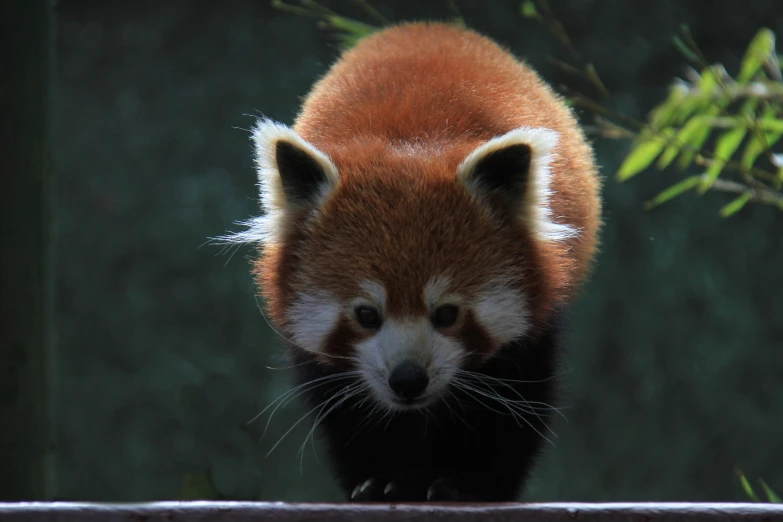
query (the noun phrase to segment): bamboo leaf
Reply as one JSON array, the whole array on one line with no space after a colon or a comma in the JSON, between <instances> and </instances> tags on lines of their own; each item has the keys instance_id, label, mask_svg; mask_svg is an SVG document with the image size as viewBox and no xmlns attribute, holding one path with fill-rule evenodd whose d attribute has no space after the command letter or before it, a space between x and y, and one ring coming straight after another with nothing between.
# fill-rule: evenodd
<instances>
[{"instance_id":1,"label":"bamboo leaf","mask_svg":"<svg viewBox=\"0 0 783 522\"><path fill-rule=\"evenodd\" d=\"M767 496L770 503L783 503L783 500L771 490L764 480L758 479Z\"/></svg>"},{"instance_id":2,"label":"bamboo leaf","mask_svg":"<svg viewBox=\"0 0 783 522\"><path fill-rule=\"evenodd\" d=\"M467 24L463 18L459 16L455 16L451 18L451 22L458 27L465 29L468 28Z\"/></svg>"},{"instance_id":3,"label":"bamboo leaf","mask_svg":"<svg viewBox=\"0 0 783 522\"><path fill-rule=\"evenodd\" d=\"M779 132L783 132L783 119L773 118L764 118L758 120L759 125L762 129L766 131Z\"/></svg>"},{"instance_id":4,"label":"bamboo leaf","mask_svg":"<svg viewBox=\"0 0 783 522\"><path fill-rule=\"evenodd\" d=\"M649 167L649 166L663 150L668 140L667 138L673 136L673 129L665 129L661 135L654 135L639 142L634 149L630 152L621 165L617 175L618 181L624 181L630 178Z\"/></svg>"},{"instance_id":5,"label":"bamboo leaf","mask_svg":"<svg viewBox=\"0 0 783 522\"><path fill-rule=\"evenodd\" d=\"M722 208L720 212L720 215L725 218L729 217L734 214L738 212L749 202L752 197L752 193L746 192L736 198Z\"/></svg>"},{"instance_id":6,"label":"bamboo leaf","mask_svg":"<svg viewBox=\"0 0 783 522\"><path fill-rule=\"evenodd\" d=\"M743 104L739 112L740 115L752 118L755 117L755 111L757 107L759 102L759 98L755 97L751 97L746 100Z\"/></svg>"},{"instance_id":7,"label":"bamboo leaf","mask_svg":"<svg viewBox=\"0 0 783 522\"><path fill-rule=\"evenodd\" d=\"M719 176L726 162L731 158L742 142L747 133L747 127L743 124L723 133L720 137L717 142L715 153L715 158L706 171L703 181L700 188L700 193L705 193Z\"/></svg>"},{"instance_id":8,"label":"bamboo leaf","mask_svg":"<svg viewBox=\"0 0 783 522\"><path fill-rule=\"evenodd\" d=\"M746 494L750 499L756 502L759 502L759 499L744 474L737 468L735 468L735 472L738 476L740 483Z\"/></svg>"},{"instance_id":9,"label":"bamboo leaf","mask_svg":"<svg viewBox=\"0 0 783 522\"><path fill-rule=\"evenodd\" d=\"M661 170L667 167L675 158L680 152L684 146L688 145L693 141L694 135L702 129L709 133L709 126L706 119L702 117L696 116L686 122L686 123L677 133L675 139L671 140L663 154L659 158L657 166Z\"/></svg>"},{"instance_id":10,"label":"bamboo leaf","mask_svg":"<svg viewBox=\"0 0 783 522\"><path fill-rule=\"evenodd\" d=\"M770 55L774 54L775 44L775 36L773 32L765 27L758 31L749 45L741 63L740 72L737 79L739 84L747 84L761 68Z\"/></svg>"},{"instance_id":11,"label":"bamboo leaf","mask_svg":"<svg viewBox=\"0 0 783 522\"><path fill-rule=\"evenodd\" d=\"M783 132L766 132L760 137L754 133L749 140L743 152L741 160L741 164L743 168L748 169L752 168L758 156L776 144L783 135Z\"/></svg>"},{"instance_id":12,"label":"bamboo leaf","mask_svg":"<svg viewBox=\"0 0 783 522\"><path fill-rule=\"evenodd\" d=\"M717 142L715 154L720 160L728 161L738 148L747 133L747 127L743 122L736 127L723 133Z\"/></svg>"},{"instance_id":13,"label":"bamboo leaf","mask_svg":"<svg viewBox=\"0 0 783 522\"><path fill-rule=\"evenodd\" d=\"M611 94L603 83L599 76L595 67L592 63L585 64L585 73L587 77L591 82L604 96L609 97L611 96Z\"/></svg>"},{"instance_id":14,"label":"bamboo leaf","mask_svg":"<svg viewBox=\"0 0 783 522\"><path fill-rule=\"evenodd\" d=\"M703 100L698 96L688 95L681 103L675 116L675 123L681 124L694 114L703 104Z\"/></svg>"},{"instance_id":15,"label":"bamboo leaf","mask_svg":"<svg viewBox=\"0 0 783 522\"><path fill-rule=\"evenodd\" d=\"M712 66L704 69L701 74L701 77L697 85L699 91L702 96L709 96L719 85L719 77L720 71L717 66Z\"/></svg>"},{"instance_id":16,"label":"bamboo leaf","mask_svg":"<svg viewBox=\"0 0 783 522\"><path fill-rule=\"evenodd\" d=\"M678 137L669 144L663 154L659 158L657 164L657 168L661 170L665 169L674 159L679 153L683 147L682 143L679 139L679 134Z\"/></svg>"},{"instance_id":17,"label":"bamboo leaf","mask_svg":"<svg viewBox=\"0 0 783 522\"><path fill-rule=\"evenodd\" d=\"M754 124L761 128L761 136L758 131L752 133L744 150L740 162L742 167L747 170L753 167L759 155L765 152L769 149L783 136L783 132L765 131L759 122L763 120L775 119L775 114L779 108L772 106L768 106L765 110L760 118L754 120Z\"/></svg>"},{"instance_id":18,"label":"bamboo leaf","mask_svg":"<svg viewBox=\"0 0 783 522\"><path fill-rule=\"evenodd\" d=\"M355 46L358 41L376 31L377 27L367 24L338 15L330 15L326 17L326 21L330 28L337 30L341 41L342 47L345 49Z\"/></svg>"},{"instance_id":19,"label":"bamboo leaf","mask_svg":"<svg viewBox=\"0 0 783 522\"><path fill-rule=\"evenodd\" d=\"M525 0L520 6L520 11L522 16L526 18L538 19L540 15L537 10L535 3L531 0Z\"/></svg>"},{"instance_id":20,"label":"bamboo leaf","mask_svg":"<svg viewBox=\"0 0 783 522\"><path fill-rule=\"evenodd\" d=\"M680 37L676 36L672 38L675 46L686 59L695 63L699 62L697 55L686 45Z\"/></svg>"},{"instance_id":21,"label":"bamboo leaf","mask_svg":"<svg viewBox=\"0 0 783 522\"><path fill-rule=\"evenodd\" d=\"M686 178L664 190L649 201L645 203L645 208L648 210L658 206L696 187L700 182L700 176L692 176L687 178Z\"/></svg>"},{"instance_id":22,"label":"bamboo leaf","mask_svg":"<svg viewBox=\"0 0 783 522\"><path fill-rule=\"evenodd\" d=\"M680 85L676 85L671 88L667 98L650 112L650 126L654 129L661 129L669 126L674 123L682 103L685 99L687 95L687 89Z\"/></svg>"},{"instance_id":23,"label":"bamboo leaf","mask_svg":"<svg viewBox=\"0 0 783 522\"><path fill-rule=\"evenodd\" d=\"M696 154L700 150L711 134L712 128L709 124L710 117L717 116L720 112L720 107L714 105L707 110L705 114L700 116L702 125L694 124L695 128L687 135L687 139L681 140L689 147L684 149L678 161L678 167L683 170L690 166Z\"/></svg>"},{"instance_id":24,"label":"bamboo leaf","mask_svg":"<svg viewBox=\"0 0 783 522\"><path fill-rule=\"evenodd\" d=\"M720 69L716 66L711 66L702 70L695 85L696 89L687 95L680 105L677 116L678 122L683 122L689 117L694 114L699 115L707 114L717 116L722 108L729 102L724 100L724 98L714 99L713 92L719 85L718 76Z\"/></svg>"}]
</instances>

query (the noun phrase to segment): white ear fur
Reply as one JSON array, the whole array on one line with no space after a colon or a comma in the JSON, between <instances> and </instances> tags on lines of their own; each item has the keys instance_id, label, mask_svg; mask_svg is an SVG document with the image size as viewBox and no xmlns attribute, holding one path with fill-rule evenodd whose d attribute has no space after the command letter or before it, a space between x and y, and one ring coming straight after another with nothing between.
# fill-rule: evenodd
<instances>
[{"instance_id":1,"label":"white ear fur","mask_svg":"<svg viewBox=\"0 0 783 522\"><path fill-rule=\"evenodd\" d=\"M248 228L244 231L217 238L220 242L233 243L259 243L263 245L276 244L291 224L291 213L299 209L299 205L287 198L277 163L276 154L277 144L282 141L286 142L307 153L323 169L325 181L320 188L320 194L314 203L316 207L338 185L339 177L337 169L327 155L303 139L291 128L283 124L265 118L258 120L253 129L251 138L254 144L258 182L261 204L265 213L248 221L241 223Z\"/></svg>"},{"instance_id":2,"label":"white ear fur","mask_svg":"<svg viewBox=\"0 0 783 522\"><path fill-rule=\"evenodd\" d=\"M477 148L461 163L457 170L457 178L468 186L471 191L476 192L480 191L471 178L480 161L491 153L513 145L526 144L531 148L531 156L530 167L523 198L518 204L519 217L530 225L536 237L543 241L562 241L578 235L578 230L569 225L556 223L552 219L552 211L550 206L551 188L551 172L550 167L553 151L559 141L559 135L556 131L546 128L537 128L521 127L490 140Z\"/></svg>"}]
</instances>

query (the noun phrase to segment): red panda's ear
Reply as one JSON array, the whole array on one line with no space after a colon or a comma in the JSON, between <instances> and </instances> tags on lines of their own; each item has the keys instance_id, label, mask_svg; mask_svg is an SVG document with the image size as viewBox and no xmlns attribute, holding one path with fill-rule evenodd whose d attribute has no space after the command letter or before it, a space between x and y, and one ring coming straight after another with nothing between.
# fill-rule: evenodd
<instances>
[{"instance_id":1,"label":"red panda's ear","mask_svg":"<svg viewBox=\"0 0 783 522\"><path fill-rule=\"evenodd\" d=\"M303 139L290 127L268 120L260 120L254 128L252 137L255 145L256 161L262 198L266 210L281 211L292 207L299 208L314 203L337 185L339 178L336 168L327 155Z\"/></svg>"},{"instance_id":2,"label":"red panda's ear","mask_svg":"<svg viewBox=\"0 0 783 522\"><path fill-rule=\"evenodd\" d=\"M578 231L567 224L556 223L551 216L550 197L552 193L550 186L552 156L560 135L553 130L545 128L525 128L516 129L506 134L492 139L476 148L458 167L457 178L478 197L488 201L488 196L499 196L507 202L521 220L528 224L536 237L544 241L561 241L577 235Z\"/></svg>"},{"instance_id":3,"label":"red panda's ear","mask_svg":"<svg viewBox=\"0 0 783 522\"><path fill-rule=\"evenodd\" d=\"M265 214L254 223L257 233L264 243L274 242L291 223L293 214L300 210L315 207L336 187L339 181L338 171L327 155L303 139L291 127L266 119L258 121L252 132L252 138L255 148L255 162L257 168L261 201Z\"/></svg>"}]
</instances>

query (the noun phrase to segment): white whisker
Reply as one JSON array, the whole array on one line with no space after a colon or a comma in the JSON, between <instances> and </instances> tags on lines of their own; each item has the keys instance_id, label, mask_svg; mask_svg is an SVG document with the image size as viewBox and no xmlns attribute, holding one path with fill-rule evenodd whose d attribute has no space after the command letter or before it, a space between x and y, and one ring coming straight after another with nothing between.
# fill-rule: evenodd
<instances>
[{"instance_id":1,"label":"white whisker","mask_svg":"<svg viewBox=\"0 0 783 522\"><path fill-rule=\"evenodd\" d=\"M321 422L333 411L347 401L366 391L370 387L365 383L359 382L345 386L340 392L334 395L324 402L312 426L299 450L300 458L300 473L303 473L303 463L304 449L309 439L314 441L314 435L315 431ZM325 413L323 411L332 399L339 396L341 393L343 397L329 408ZM317 460L318 458L315 453L315 448L313 443L313 449Z\"/></svg>"},{"instance_id":2,"label":"white whisker","mask_svg":"<svg viewBox=\"0 0 783 522\"><path fill-rule=\"evenodd\" d=\"M357 377L357 372L347 371L342 373L334 375L329 375L322 377L303 383L288 390L282 394L273 401L251 420L248 424L253 422L264 414L270 408L274 406L273 410L270 414L261 437L262 441L265 436L276 411L282 406L294 400L302 394L315 389L326 384Z\"/></svg>"},{"instance_id":3,"label":"white whisker","mask_svg":"<svg viewBox=\"0 0 783 522\"><path fill-rule=\"evenodd\" d=\"M352 359L352 357L335 355L324 352L315 352L299 345L287 337L274 326L264 312L258 300L258 296L254 296L257 308L271 330L284 341L295 347L304 351L308 351L315 354L336 359Z\"/></svg>"},{"instance_id":4,"label":"white whisker","mask_svg":"<svg viewBox=\"0 0 783 522\"><path fill-rule=\"evenodd\" d=\"M473 396L473 398L493 411L502 414L504 412L500 412L488 406L479 399L477 395L494 400L507 408L520 427L519 419L523 421L539 435L555 447L554 442L547 437L536 428L519 410L521 409L523 413L534 414L526 410L511 400L501 396L496 393L488 393L471 385L463 380L456 378L451 382L456 387ZM548 430L556 437L557 436L546 423L544 423Z\"/></svg>"},{"instance_id":5,"label":"white whisker","mask_svg":"<svg viewBox=\"0 0 783 522\"><path fill-rule=\"evenodd\" d=\"M540 411L544 412L553 411L559 414L567 423L567 419L560 409L546 403L538 401L529 401L517 390L511 386L503 379L499 379L491 376L465 370L458 370L459 374L473 379L477 382L482 384L494 392L494 388L486 381L492 381L504 386L514 392L525 404L530 413L539 416L535 411ZM520 402L509 399L505 399L518 404Z\"/></svg>"}]
</instances>

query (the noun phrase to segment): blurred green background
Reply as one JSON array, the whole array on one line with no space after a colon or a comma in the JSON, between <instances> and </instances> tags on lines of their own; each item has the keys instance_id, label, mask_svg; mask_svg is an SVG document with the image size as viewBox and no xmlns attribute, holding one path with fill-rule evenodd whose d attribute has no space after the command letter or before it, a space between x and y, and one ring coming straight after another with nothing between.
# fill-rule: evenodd
<instances>
[{"instance_id":1,"label":"blurred green background","mask_svg":"<svg viewBox=\"0 0 783 522\"><path fill-rule=\"evenodd\" d=\"M287 387L287 372L280 368L282 346L258 311L244 248L231 257L203 243L258 211L248 129L258 113L291 124L301 97L337 56L337 44L311 20L272 9L268 0L191 1L187 2L59 0L56 7L55 159L56 163L56 365L52 391L56 429L56 498L74 500L142 501L175 498L187 476L209 471L221 497L274 500L338 500L318 446L297 453L310 427L304 421L266 458L269 449L303 413L293 405L278 411L261 439L268 416L247 423ZM537 468L526 499L548 501L744 501L732 466L783 490L783 212L753 204L728 221L717 215L729 197L687 195L647 213L642 202L680 178L677 172L647 173L621 185L612 178L630 144L596 139L597 155L606 179L603 246L594 275L574 313L566 364L568 422L557 421L558 439ZM706 57L735 71L748 42L762 25L782 35L783 9L779 0L630 2L619 0L571 0L551 3L578 49L597 65L620 110L639 117L662 99L672 78L682 74L684 61L670 42L680 24L687 22ZM467 23L523 56L554 86L570 80L546 59L560 52L557 41L540 26L519 16L519 1L455 0ZM444 18L451 14L447 2L372 0L389 20ZM362 18L362 13L351 0L323 0L326 6Z\"/></svg>"}]
</instances>

